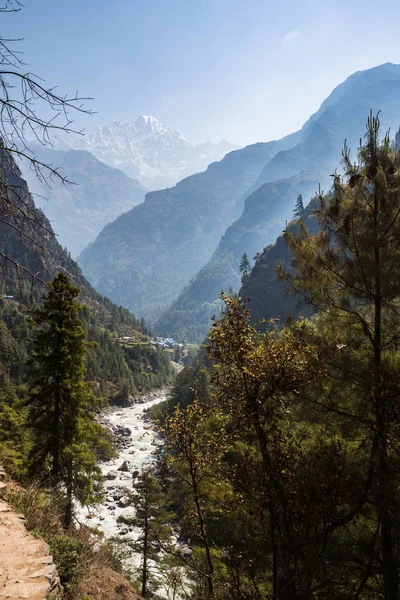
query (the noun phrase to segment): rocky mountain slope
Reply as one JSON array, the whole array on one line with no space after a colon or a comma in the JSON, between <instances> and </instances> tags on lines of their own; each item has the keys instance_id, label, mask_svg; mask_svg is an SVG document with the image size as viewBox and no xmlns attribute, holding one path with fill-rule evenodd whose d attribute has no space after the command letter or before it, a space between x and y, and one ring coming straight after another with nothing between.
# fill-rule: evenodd
<instances>
[{"instance_id":1,"label":"rocky mountain slope","mask_svg":"<svg viewBox=\"0 0 400 600\"><path fill-rule=\"evenodd\" d=\"M211 162L221 160L226 153L239 146L223 141L217 144L207 142L197 145L191 144L176 130L166 126L151 116L141 116L136 121L126 124L114 121L107 125L99 126L85 136L69 135L55 137L53 141L55 149L77 149L89 151L101 161L111 166L121 170L134 179L138 179L147 189L154 190L172 186L178 181L194 173L204 171Z\"/></svg>"},{"instance_id":2,"label":"rocky mountain slope","mask_svg":"<svg viewBox=\"0 0 400 600\"><path fill-rule=\"evenodd\" d=\"M343 84L342 93L338 95L337 87L322 105L320 109L302 128L303 137L302 142L289 151L280 152L266 165L255 184L256 187L273 178L289 177L301 171L308 171L317 163L328 166L338 162L345 138L355 157L359 143L360 132L365 131L365 123L370 111L376 112L381 111L382 132L391 129L397 130L399 122L400 100L400 65L383 65L370 70L354 74Z\"/></svg>"},{"instance_id":3,"label":"rocky mountain slope","mask_svg":"<svg viewBox=\"0 0 400 600\"><path fill-rule=\"evenodd\" d=\"M240 280L238 268L241 254L245 251L250 258L274 241L285 221L291 219L293 206L298 194L302 193L306 205L320 184L325 191L330 188L332 172L336 169L340 170L341 151L345 140L352 149L352 157L356 156L360 132L364 131L367 117L371 108L374 112L381 111L382 132L389 129L396 130L400 123L400 65L385 64L378 67L352 75L342 84L338 86L324 102L318 112L307 121L298 134L298 143L292 147L278 152L268 161L250 190L255 190L247 197L242 215L233 225L228 228L211 260L198 274L154 327L171 335L187 337L195 342L203 339L210 325L210 317L218 306L217 300L220 289L238 289Z\"/></svg>"},{"instance_id":4,"label":"rocky mountain slope","mask_svg":"<svg viewBox=\"0 0 400 600\"><path fill-rule=\"evenodd\" d=\"M58 236L59 243L68 249L76 257L100 232L106 224L143 201L146 191L142 185L129 177L124 173L101 162L88 152L81 150L57 151L47 147L34 146L35 151L40 160L57 168L62 175L74 184L64 184L57 180L41 183L25 162L22 166L23 174L27 181L31 192L35 197L36 204L44 210Z\"/></svg>"},{"instance_id":5,"label":"rocky mountain slope","mask_svg":"<svg viewBox=\"0 0 400 600\"><path fill-rule=\"evenodd\" d=\"M218 315L221 308L219 295L222 290L239 290L241 283L239 266L242 255L246 253L252 264L256 254L280 234L291 211L299 193L307 203L318 188L318 180L309 180L298 177L262 185L246 199L243 215L227 229L210 261L206 264L183 290L171 307L154 323L154 331L173 335L178 339L187 339L194 342L202 342L210 327L212 314Z\"/></svg>"}]
</instances>

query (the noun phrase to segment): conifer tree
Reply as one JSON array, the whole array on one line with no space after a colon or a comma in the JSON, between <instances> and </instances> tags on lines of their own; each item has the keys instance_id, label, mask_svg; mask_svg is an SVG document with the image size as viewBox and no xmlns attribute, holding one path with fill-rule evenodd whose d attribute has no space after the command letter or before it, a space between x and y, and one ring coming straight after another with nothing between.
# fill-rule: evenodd
<instances>
[{"instance_id":1,"label":"conifer tree","mask_svg":"<svg viewBox=\"0 0 400 600\"><path fill-rule=\"evenodd\" d=\"M353 404L350 417L368 425L363 447L368 451L369 459L365 470L367 474L364 491L360 497L359 510L367 505L375 507L374 526L381 542L371 559L381 566L383 599L388 600L399 600L399 523L400 505L397 492L400 482L398 442L398 350L400 339L400 318L398 301L400 294L400 187L399 154L390 142L388 135L379 141L379 117L371 114L367 124L366 142L360 146L357 163L352 164L347 146L342 153L346 171L343 179L335 174L333 192L329 197L320 197L320 207L316 214L321 230L317 235L310 235L302 224L298 232L285 231L285 236L296 265L295 276L281 271L282 276L289 280L305 301L323 312L325 322L329 323L331 336L336 335L338 346L346 357L345 366L337 361L332 365L332 375L351 386L352 396L358 390L357 400ZM338 391L333 390L333 399L340 397ZM351 511L347 518L355 518Z\"/></svg>"},{"instance_id":2,"label":"conifer tree","mask_svg":"<svg viewBox=\"0 0 400 600\"><path fill-rule=\"evenodd\" d=\"M80 317L81 306L77 300L79 289L73 286L66 274L60 272L49 286L48 293L44 300L43 307L32 312L32 323L36 328L33 354L30 360L32 381L28 401L28 426L33 434L29 458L31 474L40 474L47 480L65 484L66 493L65 526L71 525L73 496L85 503L93 501L101 475L94 452L95 447L107 450L107 442L101 427L93 421L92 410L96 401L84 379L85 371L85 335Z\"/></svg>"},{"instance_id":3,"label":"conifer tree","mask_svg":"<svg viewBox=\"0 0 400 600\"><path fill-rule=\"evenodd\" d=\"M242 275L242 284L246 281L250 274L251 270L251 265L246 252L242 256L241 261L239 267L239 269Z\"/></svg>"},{"instance_id":4,"label":"conifer tree","mask_svg":"<svg viewBox=\"0 0 400 600\"><path fill-rule=\"evenodd\" d=\"M135 516L123 518L123 522L140 529L141 533L136 541L131 544L132 549L141 555L142 559L141 570L141 596L145 598L149 597L150 588L154 582L151 577L149 561L159 562L161 557L159 550L161 545L168 545L168 541L171 534L171 528L168 524L172 519L165 509L165 501L161 485L149 471L144 471L138 478L133 487L132 504L135 509Z\"/></svg>"},{"instance_id":5,"label":"conifer tree","mask_svg":"<svg viewBox=\"0 0 400 600\"><path fill-rule=\"evenodd\" d=\"M304 213L304 206L302 196L300 193L297 198L293 212L293 219L297 219L302 217Z\"/></svg>"}]
</instances>

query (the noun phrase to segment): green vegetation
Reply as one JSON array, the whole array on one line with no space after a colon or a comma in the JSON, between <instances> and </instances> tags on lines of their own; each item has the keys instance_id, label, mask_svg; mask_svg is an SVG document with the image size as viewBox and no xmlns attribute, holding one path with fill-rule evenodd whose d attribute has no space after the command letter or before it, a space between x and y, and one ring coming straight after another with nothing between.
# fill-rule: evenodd
<instances>
[{"instance_id":1,"label":"green vegetation","mask_svg":"<svg viewBox=\"0 0 400 600\"><path fill-rule=\"evenodd\" d=\"M27 403L26 423L32 434L29 453L29 470L32 475L64 484L66 489L65 526L69 528L72 518L73 498L79 498L82 504L89 504L95 501L102 481L101 471L97 464L97 457L100 453L104 456L113 454L102 425L95 423L93 413L97 403L85 378L85 335L79 315L81 307L77 300L79 289L71 285L68 275L61 273L49 284L49 291L44 300L43 307L33 312L32 321L36 329L33 352L30 359L32 382Z\"/></svg>"},{"instance_id":2,"label":"green vegetation","mask_svg":"<svg viewBox=\"0 0 400 600\"><path fill-rule=\"evenodd\" d=\"M65 535L60 535L52 537L50 545L50 550L54 560L56 563L61 583L67 591L77 583L79 575L82 571L82 556L84 545L82 541Z\"/></svg>"},{"instance_id":3,"label":"green vegetation","mask_svg":"<svg viewBox=\"0 0 400 600\"><path fill-rule=\"evenodd\" d=\"M301 194L299 194L297 198L293 212L293 218L299 218L303 217L304 213L304 206L303 199Z\"/></svg>"},{"instance_id":4,"label":"green vegetation","mask_svg":"<svg viewBox=\"0 0 400 600\"><path fill-rule=\"evenodd\" d=\"M142 556L142 562L139 572L139 577L135 573L134 577L138 581L142 598L153 597L154 592L160 587L160 579L154 575L155 568L162 560L160 549L167 545L172 532L169 523L173 516L166 511L162 486L156 478L148 471L143 471L138 478L133 487L133 493L131 497L131 504L135 509L135 516L120 516L118 521L132 527L136 527L141 531L137 540L127 543L122 539L114 538L114 544L124 547L128 546L130 550Z\"/></svg>"},{"instance_id":5,"label":"green vegetation","mask_svg":"<svg viewBox=\"0 0 400 600\"><path fill-rule=\"evenodd\" d=\"M307 229L302 218L284 232L291 258L280 269L280 277L317 312L308 320L290 320L284 329L271 322L254 326L247 303L231 296L223 296L225 312L210 330L207 347L177 379L171 404L164 418L165 451L164 460L169 502L173 499L181 537L191 540L192 559L180 558L192 586L190 598L201 600L270 598L274 600L376 600L397 600L400 596L399 570L400 480L398 429L400 253L400 186L399 155L387 137L378 141L379 119L369 117L366 142L360 147L356 164L344 149L345 176L335 176L332 193L315 198L314 232Z\"/></svg>"},{"instance_id":6,"label":"green vegetation","mask_svg":"<svg viewBox=\"0 0 400 600\"><path fill-rule=\"evenodd\" d=\"M241 278L242 282L246 281L250 274L251 270L251 265L246 252L242 256L239 266L239 270L241 274Z\"/></svg>"}]
</instances>

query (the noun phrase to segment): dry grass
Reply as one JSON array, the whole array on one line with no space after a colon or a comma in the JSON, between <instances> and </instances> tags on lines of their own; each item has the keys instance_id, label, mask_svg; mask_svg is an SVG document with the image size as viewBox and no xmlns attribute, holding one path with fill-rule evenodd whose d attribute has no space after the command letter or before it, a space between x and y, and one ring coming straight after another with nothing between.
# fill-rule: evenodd
<instances>
[{"instance_id":1,"label":"dry grass","mask_svg":"<svg viewBox=\"0 0 400 600\"><path fill-rule=\"evenodd\" d=\"M79 587L80 596L76 596L73 600L78 600L78 598L85 598L85 596L89 596L91 600L140 600L140 596L135 591L129 582L120 574L115 571L108 565L98 565L95 560L85 574L85 578L80 582Z\"/></svg>"},{"instance_id":2,"label":"dry grass","mask_svg":"<svg viewBox=\"0 0 400 600\"><path fill-rule=\"evenodd\" d=\"M62 522L63 509L62 498L57 490L52 488L43 488L37 481L24 488L16 484L12 485L8 484L6 499L9 504L13 507L15 511L24 514L26 521L26 527L35 534L45 539L53 535L60 535L63 533Z\"/></svg>"}]
</instances>

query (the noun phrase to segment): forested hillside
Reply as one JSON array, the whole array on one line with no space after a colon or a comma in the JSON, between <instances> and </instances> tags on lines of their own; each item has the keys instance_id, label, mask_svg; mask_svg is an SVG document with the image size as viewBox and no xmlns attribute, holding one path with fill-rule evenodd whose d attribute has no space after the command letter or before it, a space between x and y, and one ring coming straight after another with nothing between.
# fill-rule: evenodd
<instances>
[{"instance_id":1,"label":"forested hillside","mask_svg":"<svg viewBox=\"0 0 400 600\"><path fill-rule=\"evenodd\" d=\"M290 179L262 185L245 200L245 205L241 217L226 230L212 258L183 290L175 302L154 324L154 330L199 343L204 339L210 327L212 314L218 315L222 305L218 297L222 290L238 290L241 285L240 260L245 253L252 264L258 259L259 250L272 242L283 230L288 217L291 217L296 197L300 194L306 204L315 193L320 183L316 180L306 180L301 175Z\"/></svg>"},{"instance_id":2,"label":"forested hillside","mask_svg":"<svg viewBox=\"0 0 400 600\"><path fill-rule=\"evenodd\" d=\"M400 565L398 553L399 503L398 401L399 279L399 222L400 191L399 152L388 136L379 137L379 118L371 114L367 124L367 138L353 163L346 147L343 154L345 175L335 174L332 193L319 194L305 212L286 228L283 236L259 258L246 287L264 298L257 306L257 316L269 319L282 315L290 305L282 305L282 284L289 286L304 303L309 319L273 320L256 327L247 300L224 295L224 312L211 328L203 352L177 379L164 419L165 459L170 502L174 506L185 536L194 542L192 560L184 563L199 597L218 599L227 598L332 599L393 600L398 598ZM279 258L280 288L273 284Z\"/></svg>"},{"instance_id":3,"label":"forested hillside","mask_svg":"<svg viewBox=\"0 0 400 600\"><path fill-rule=\"evenodd\" d=\"M126 397L162 384L166 381L171 372L168 356L150 344L145 324L122 307L118 307L95 291L83 276L80 269L56 240L48 220L42 212L35 208L32 198L26 191L27 186L14 162L3 153L2 174L18 210L14 215L14 227L5 222L0 225L1 231L0 251L2 258L2 276L0 283L1 373L6 392L14 393L15 386L24 384L26 377L26 362L31 350L32 333L26 320L34 304L40 304L47 283L60 271L65 272L80 289L80 301L85 307L82 314L88 339L96 344L88 350L87 377L95 384L99 394L110 398L117 397L123 387ZM124 349L117 343L117 338L122 336L135 336L138 342L135 347L136 359L134 368L129 368ZM28 221L28 228L21 234L23 222ZM7 204L2 211L7 212Z\"/></svg>"}]
</instances>

